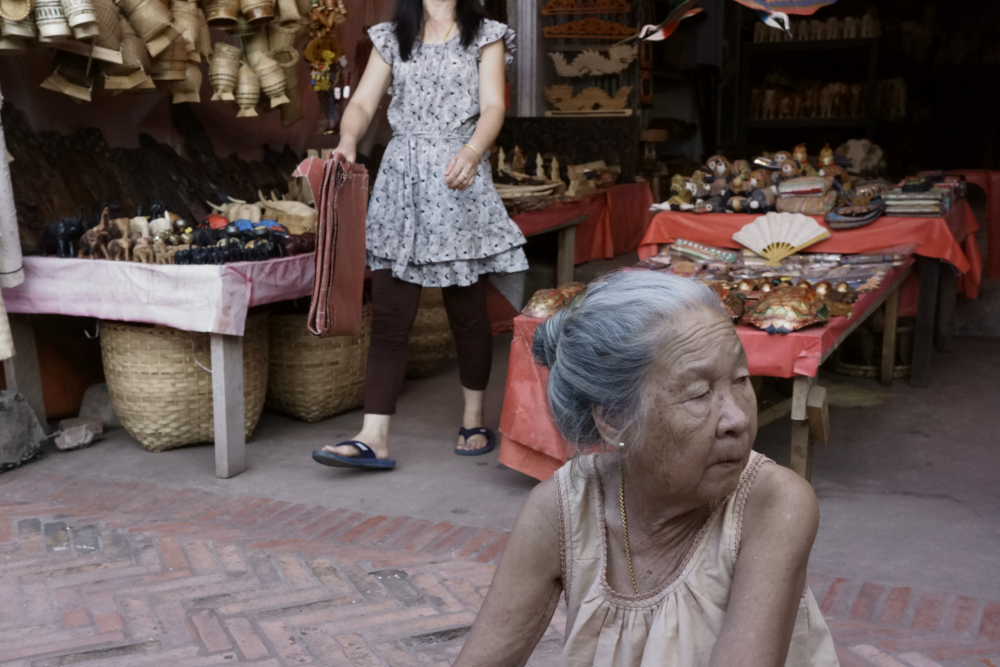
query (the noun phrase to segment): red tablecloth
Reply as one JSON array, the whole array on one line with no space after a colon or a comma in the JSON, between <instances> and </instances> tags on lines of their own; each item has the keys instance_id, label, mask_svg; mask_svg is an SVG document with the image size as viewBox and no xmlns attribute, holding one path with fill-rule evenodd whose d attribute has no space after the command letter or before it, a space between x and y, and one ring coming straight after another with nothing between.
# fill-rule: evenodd
<instances>
[{"instance_id":1,"label":"red tablecloth","mask_svg":"<svg viewBox=\"0 0 1000 667\"><path fill-rule=\"evenodd\" d=\"M967 181L980 187L986 195L986 213L987 221L988 255L986 271L988 276L992 278L1000 278L1000 171L976 170L953 170L947 173L964 176Z\"/></svg>"},{"instance_id":2,"label":"red tablecloth","mask_svg":"<svg viewBox=\"0 0 1000 667\"><path fill-rule=\"evenodd\" d=\"M575 262L578 264L597 259L608 259L634 250L639 246L651 217L649 207L654 202L648 182L620 184L573 202L557 204L541 210L521 213L513 218L526 236L532 236L560 226L581 215L587 216L587 220L577 227Z\"/></svg>"},{"instance_id":3,"label":"red tablecloth","mask_svg":"<svg viewBox=\"0 0 1000 667\"><path fill-rule=\"evenodd\" d=\"M852 253L877 252L899 246L913 246L915 254L947 261L963 274L964 293L970 298L976 298L979 292L982 272L982 258L974 235L980 225L967 201L959 201L945 218L882 217L866 227L852 230L833 231L831 238L808 247L807 252ZM683 212L662 212L653 217L639 248L639 257L644 259L657 253L660 244L670 243L679 238L721 247L737 248L742 247L732 239L732 234L754 219L755 215L727 214L698 214ZM823 223L823 218L816 217L817 222Z\"/></svg>"},{"instance_id":4,"label":"red tablecloth","mask_svg":"<svg viewBox=\"0 0 1000 667\"><path fill-rule=\"evenodd\" d=\"M515 318L505 396L500 425L503 438L499 460L509 467L539 479L547 479L571 455L572 447L560 435L550 416L547 394L548 370L534 362L531 348L535 331L544 320L520 316ZM823 360L840 342L855 320L837 316L821 327L812 327L787 335L771 335L754 327L738 326L737 332L745 349L752 375L789 378L798 375L815 377ZM861 317L878 301L908 267L903 267L887 275L881 290L863 295L854 306L853 317Z\"/></svg>"}]
</instances>

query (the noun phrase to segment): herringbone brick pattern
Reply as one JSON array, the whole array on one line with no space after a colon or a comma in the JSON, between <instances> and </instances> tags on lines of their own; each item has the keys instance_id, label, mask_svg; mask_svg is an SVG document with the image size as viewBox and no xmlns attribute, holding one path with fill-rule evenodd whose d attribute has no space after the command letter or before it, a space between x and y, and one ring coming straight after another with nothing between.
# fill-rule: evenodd
<instances>
[{"instance_id":1,"label":"herringbone brick pattern","mask_svg":"<svg viewBox=\"0 0 1000 667\"><path fill-rule=\"evenodd\" d=\"M200 666L242 664L264 667L450 665L481 603L506 540L505 532L398 517L375 516L258 498L235 498L144 483L121 483L85 476L63 479L14 473L0 481L0 666L30 667ZM810 581L834 632L845 667L1000 666L1000 603L817 574ZM555 665L565 618L560 610L530 664Z\"/></svg>"}]
</instances>

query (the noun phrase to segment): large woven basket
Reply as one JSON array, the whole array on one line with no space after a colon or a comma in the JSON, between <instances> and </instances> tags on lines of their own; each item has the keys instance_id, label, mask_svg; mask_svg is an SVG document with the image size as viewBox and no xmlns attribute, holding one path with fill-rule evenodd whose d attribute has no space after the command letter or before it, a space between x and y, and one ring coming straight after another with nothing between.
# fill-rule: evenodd
<instances>
[{"instance_id":1,"label":"large woven basket","mask_svg":"<svg viewBox=\"0 0 1000 667\"><path fill-rule=\"evenodd\" d=\"M182 331L166 327L129 324L106 321L101 325L101 345L104 369L113 407L125 429L149 451L162 451L188 445L213 441L213 401L211 367L209 335ZM268 353L267 319L264 314L248 317L244 337L245 427L248 438L258 423L263 407L267 385Z\"/></svg>"},{"instance_id":2,"label":"large woven basket","mask_svg":"<svg viewBox=\"0 0 1000 667\"><path fill-rule=\"evenodd\" d=\"M307 333L306 316L294 314L272 316L269 325L271 337L267 402L268 407L307 422L315 422L358 407L362 405L371 333L371 310L365 307L362 334L358 337L346 336L318 337Z\"/></svg>"},{"instance_id":3,"label":"large woven basket","mask_svg":"<svg viewBox=\"0 0 1000 667\"><path fill-rule=\"evenodd\" d=\"M421 293L420 304L409 340L409 358L407 366L407 377L414 378L426 377L439 371L448 361L456 358L455 346L443 300L442 290L438 288L424 288Z\"/></svg>"}]
</instances>

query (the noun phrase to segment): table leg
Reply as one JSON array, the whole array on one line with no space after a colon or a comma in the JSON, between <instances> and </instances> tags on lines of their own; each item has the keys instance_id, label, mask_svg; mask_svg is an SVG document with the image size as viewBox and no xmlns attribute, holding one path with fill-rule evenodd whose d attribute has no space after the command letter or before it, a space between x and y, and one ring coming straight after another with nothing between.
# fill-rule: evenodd
<instances>
[{"instance_id":1,"label":"table leg","mask_svg":"<svg viewBox=\"0 0 1000 667\"><path fill-rule=\"evenodd\" d=\"M812 458L810 444L810 429L808 419L808 400L809 394L815 382L814 378L798 376L794 379L792 400L791 421L790 467L807 480L811 479Z\"/></svg>"},{"instance_id":2,"label":"table leg","mask_svg":"<svg viewBox=\"0 0 1000 667\"><path fill-rule=\"evenodd\" d=\"M918 256L917 267L919 273L920 291L917 317L914 333L912 366L910 383L914 386L928 387L932 355L940 277L940 264L938 260Z\"/></svg>"},{"instance_id":3,"label":"table leg","mask_svg":"<svg viewBox=\"0 0 1000 667\"><path fill-rule=\"evenodd\" d=\"M558 249L556 275L557 287L574 281L576 227L572 226L564 229L559 232L558 239Z\"/></svg>"},{"instance_id":4,"label":"table leg","mask_svg":"<svg viewBox=\"0 0 1000 667\"><path fill-rule=\"evenodd\" d=\"M245 416L243 346L243 338L239 336L211 334L211 343L214 428L214 446L217 478L228 478L238 475L246 469L245 439Z\"/></svg>"},{"instance_id":5,"label":"table leg","mask_svg":"<svg viewBox=\"0 0 1000 667\"><path fill-rule=\"evenodd\" d=\"M951 345L954 328L954 314L957 301L958 279L955 269L951 265L942 264L939 269L940 273L939 282L938 303L935 338L935 348L941 352L949 352Z\"/></svg>"},{"instance_id":6,"label":"table leg","mask_svg":"<svg viewBox=\"0 0 1000 667\"><path fill-rule=\"evenodd\" d=\"M45 431L49 431L36 343L33 326L29 317L21 315L9 315L10 324L14 347L15 356L4 361L6 387L21 394L36 414L40 423Z\"/></svg>"},{"instance_id":7,"label":"table leg","mask_svg":"<svg viewBox=\"0 0 1000 667\"><path fill-rule=\"evenodd\" d=\"M885 304L881 359L880 380L883 385L891 385L894 378L899 302L899 291L897 287L887 298Z\"/></svg>"}]
</instances>

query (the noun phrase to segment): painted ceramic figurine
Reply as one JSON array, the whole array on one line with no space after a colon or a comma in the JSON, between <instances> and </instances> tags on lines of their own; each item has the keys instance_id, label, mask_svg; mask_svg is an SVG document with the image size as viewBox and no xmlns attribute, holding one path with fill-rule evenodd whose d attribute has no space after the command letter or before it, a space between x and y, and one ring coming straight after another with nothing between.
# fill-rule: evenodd
<instances>
[{"instance_id":1,"label":"painted ceramic figurine","mask_svg":"<svg viewBox=\"0 0 1000 667\"><path fill-rule=\"evenodd\" d=\"M751 308L743 318L743 322L773 334L786 334L811 325L826 322L831 315L825 299L807 284L797 286L773 289Z\"/></svg>"},{"instance_id":2,"label":"painted ceramic figurine","mask_svg":"<svg viewBox=\"0 0 1000 667\"><path fill-rule=\"evenodd\" d=\"M802 175L811 176L817 175L816 169L811 164L809 160L807 148L805 144L799 143L793 151L792 156L800 165Z\"/></svg>"}]
</instances>

